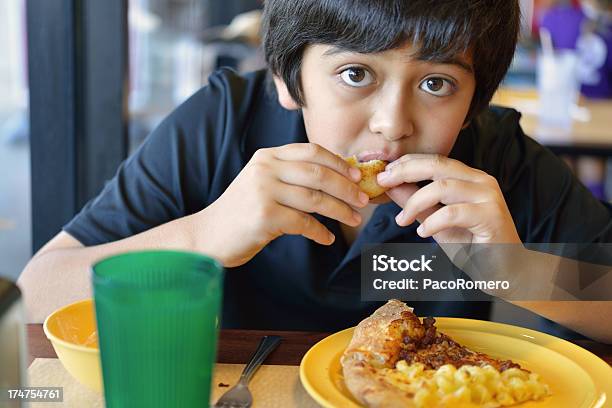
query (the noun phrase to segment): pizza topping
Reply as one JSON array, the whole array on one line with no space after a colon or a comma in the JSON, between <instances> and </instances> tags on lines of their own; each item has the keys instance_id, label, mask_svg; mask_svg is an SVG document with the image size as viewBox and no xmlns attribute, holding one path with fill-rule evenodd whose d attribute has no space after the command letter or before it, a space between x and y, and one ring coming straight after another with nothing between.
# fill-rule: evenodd
<instances>
[{"instance_id":1,"label":"pizza topping","mask_svg":"<svg viewBox=\"0 0 612 408\"><path fill-rule=\"evenodd\" d=\"M421 321L404 302L392 300L358 325L352 339L341 360L345 382L352 394L368 407L403 407L407 406L420 408L437 407L496 407L512 405L521 402L540 399L551 393L548 386L541 381L537 374L529 372L510 360L499 360L482 353L470 350L436 329L434 317L427 317Z\"/></svg>"},{"instance_id":2,"label":"pizza topping","mask_svg":"<svg viewBox=\"0 0 612 408\"><path fill-rule=\"evenodd\" d=\"M403 360L410 364L421 363L428 369L437 369L445 365L449 364L457 368L467 365L475 365L479 366L490 365L501 372L511 368L522 368L517 364L509 360L499 361L481 353L474 352L460 345L444 334L437 332L435 325L434 317L425 317L422 322L412 313L413 318L404 313L402 317L408 320L409 329L402 331L402 344L400 345L399 360Z\"/></svg>"}]
</instances>

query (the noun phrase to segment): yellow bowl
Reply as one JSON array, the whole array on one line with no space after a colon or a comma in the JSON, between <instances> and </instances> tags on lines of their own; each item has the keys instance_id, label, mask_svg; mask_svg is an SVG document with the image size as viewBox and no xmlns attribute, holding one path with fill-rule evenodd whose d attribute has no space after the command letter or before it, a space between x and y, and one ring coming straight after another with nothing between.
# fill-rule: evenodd
<instances>
[{"instance_id":1,"label":"yellow bowl","mask_svg":"<svg viewBox=\"0 0 612 408\"><path fill-rule=\"evenodd\" d=\"M94 308L92 299L86 299L65 306L55 311L46 318L43 327L46 336L50 341L60 361L68 372L81 383L96 391L101 392L103 388Z\"/></svg>"}]
</instances>

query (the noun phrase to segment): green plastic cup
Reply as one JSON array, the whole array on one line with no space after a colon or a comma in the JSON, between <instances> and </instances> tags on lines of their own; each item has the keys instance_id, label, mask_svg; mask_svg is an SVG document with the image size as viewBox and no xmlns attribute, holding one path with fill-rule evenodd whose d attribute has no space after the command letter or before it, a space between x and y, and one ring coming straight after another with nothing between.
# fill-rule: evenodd
<instances>
[{"instance_id":1,"label":"green plastic cup","mask_svg":"<svg viewBox=\"0 0 612 408\"><path fill-rule=\"evenodd\" d=\"M210 400L210 390L216 353L219 317L223 286L223 267L215 260L195 253L171 251L144 251L127 253L104 259L93 266L93 286L106 406L110 408L123 407L207 407Z\"/></svg>"}]
</instances>

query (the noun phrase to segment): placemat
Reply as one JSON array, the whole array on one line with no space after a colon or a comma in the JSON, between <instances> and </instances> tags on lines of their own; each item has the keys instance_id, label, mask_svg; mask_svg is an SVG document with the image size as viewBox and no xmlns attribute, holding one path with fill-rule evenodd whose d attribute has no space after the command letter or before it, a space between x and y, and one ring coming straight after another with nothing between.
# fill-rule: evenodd
<instances>
[{"instance_id":1,"label":"placemat","mask_svg":"<svg viewBox=\"0 0 612 408\"><path fill-rule=\"evenodd\" d=\"M299 379L299 367L295 366L267 365L262 365L252 380L249 386L254 398L253 408L263 407L296 408L315 408L319 406L305 391ZM80 408L84 407L99 408L104 408L103 396L76 381L64 368L58 359L36 358L28 369L29 381L29 386L38 387L63 387L63 395L64 401L60 403L32 403L29 407L36 408L69 407ZM237 381L244 366L239 364L217 364L215 370L212 386L212 402L216 401L228 388L222 385L233 386Z\"/></svg>"}]
</instances>

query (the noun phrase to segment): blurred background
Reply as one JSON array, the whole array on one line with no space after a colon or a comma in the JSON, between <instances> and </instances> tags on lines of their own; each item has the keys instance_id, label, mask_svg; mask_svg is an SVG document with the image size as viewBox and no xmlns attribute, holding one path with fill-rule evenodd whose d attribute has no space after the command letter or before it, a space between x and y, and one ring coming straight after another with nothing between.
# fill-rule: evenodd
<instances>
[{"instance_id":1,"label":"blurred background","mask_svg":"<svg viewBox=\"0 0 612 408\"><path fill-rule=\"evenodd\" d=\"M0 171L0 275L15 279L33 253L59 230L113 175L118 165L171 110L206 83L209 73L222 66L229 66L241 72L263 68L265 63L258 43L262 0L1 0L0 6ZM520 0L524 18L520 42L510 71L493 102L514 107L523 113L522 125L527 133L563 157L592 192L602 200L612 200L612 0Z\"/></svg>"},{"instance_id":2,"label":"blurred background","mask_svg":"<svg viewBox=\"0 0 612 408\"><path fill-rule=\"evenodd\" d=\"M206 83L209 74L220 66L230 66L242 72L262 68L264 63L258 48L258 30L261 2L257 0L112 0L101 2L94 0L1 0L0 6L0 150L0 275L16 278L34 252L56 232L113 174L117 166L171 110ZM42 129L42 138L30 137L30 120L34 129ZM39 107L30 118L30 98ZM65 96L65 100L57 101L57 95ZM240 13L233 26L227 26ZM53 130L47 127L50 122L54 123Z\"/></svg>"}]
</instances>

